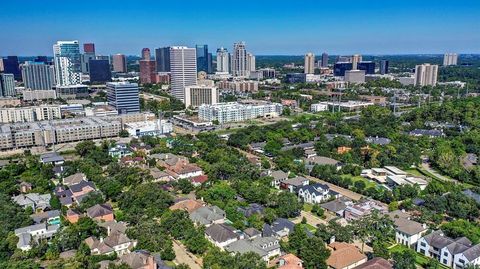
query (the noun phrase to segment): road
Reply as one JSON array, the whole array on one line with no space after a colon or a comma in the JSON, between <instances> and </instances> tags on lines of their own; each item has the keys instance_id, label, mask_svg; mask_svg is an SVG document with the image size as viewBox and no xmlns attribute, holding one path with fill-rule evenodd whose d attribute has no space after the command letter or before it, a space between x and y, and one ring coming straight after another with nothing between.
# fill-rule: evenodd
<instances>
[{"instance_id":1,"label":"road","mask_svg":"<svg viewBox=\"0 0 480 269\"><path fill-rule=\"evenodd\" d=\"M440 174L431 167L428 157L423 156L422 159L422 163L421 165L423 169L437 178L444 181L449 182L458 183L458 181L450 178L448 178Z\"/></svg>"},{"instance_id":2,"label":"road","mask_svg":"<svg viewBox=\"0 0 480 269\"><path fill-rule=\"evenodd\" d=\"M338 186L319 179L311 176L306 175L305 177L312 181L323 184L326 184L332 190L344 196L357 201L364 197L363 196L363 195L356 193L352 191Z\"/></svg>"},{"instance_id":3,"label":"road","mask_svg":"<svg viewBox=\"0 0 480 269\"><path fill-rule=\"evenodd\" d=\"M197 259L194 255L188 252L182 244L175 240L173 240L173 247L176 257L174 260L175 264L179 265L183 263L188 265L191 269L202 269L202 261Z\"/></svg>"},{"instance_id":4,"label":"road","mask_svg":"<svg viewBox=\"0 0 480 269\"><path fill-rule=\"evenodd\" d=\"M300 223L302 220L304 216L307 221L307 223L315 227L317 227L318 224L323 224L328 225L328 222L325 220L318 217L314 215L310 212L304 211L302 209L300 216L299 216L292 221L293 222L296 224Z\"/></svg>"}]
</instances>

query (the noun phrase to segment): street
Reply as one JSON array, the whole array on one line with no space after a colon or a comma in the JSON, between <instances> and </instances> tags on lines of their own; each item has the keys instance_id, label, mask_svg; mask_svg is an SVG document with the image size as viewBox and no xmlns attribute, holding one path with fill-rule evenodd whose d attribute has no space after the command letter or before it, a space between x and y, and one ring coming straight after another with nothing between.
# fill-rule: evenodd
<instances>
[{"instance_id":1,"label":"street","mask_svg":"<svg viewBox=\"0 0 480 269\"><path fill-rule=\"evenodd\" d=\"M175 264L179 265L183 263L188 265L191 269L201 269L202 267L202 261L197 259L193 254L189 253L181 243L176 240L173 240L173 247L176 257L174 260Z\"/></svg>"}]
</instances>

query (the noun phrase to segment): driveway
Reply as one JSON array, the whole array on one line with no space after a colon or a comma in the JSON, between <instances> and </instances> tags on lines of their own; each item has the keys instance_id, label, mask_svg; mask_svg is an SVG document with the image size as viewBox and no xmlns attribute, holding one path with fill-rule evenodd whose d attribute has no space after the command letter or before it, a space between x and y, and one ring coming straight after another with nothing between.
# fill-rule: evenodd
<instances>
[{"instance_id":1,"label":"driveway","mask_svg":"<svg viewBox=\"0 0 480 269\"><path fill-rule=\"evenodd\" d=\"M437 178L444 181L449 182L458 183L458 181L450 178L448 178L438 173L438 172L431 168L431 166L428 160L429 159L422 161L422 163L421 165L423 169Z\"/></svg>"},{"instance_id":2,"label":"driveway","mask_svg":"<svg viewBox=\"0 0 480 269\"><path fill-rule=\"evenodd\" d=\"M191 269L202 269L202 261L200 260L192 254L187 251L183 245L179 242L175 240L173 240L173 248L176 255L176 258L174 259L174 263L178 265L183 263L188 265Z\"/></svg>"}]
</instances>

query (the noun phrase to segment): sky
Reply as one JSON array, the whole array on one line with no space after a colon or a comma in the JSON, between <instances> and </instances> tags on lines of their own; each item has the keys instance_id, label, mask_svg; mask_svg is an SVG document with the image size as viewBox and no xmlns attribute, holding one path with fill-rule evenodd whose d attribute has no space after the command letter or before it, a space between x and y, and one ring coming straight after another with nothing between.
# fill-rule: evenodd
<instances>
[{"instance_id":1,"label":"sky","mask_svg":"<svg viewBox=\"0 0 480 269\"><path fill-rule=\"evenodd\" d=\"M221 1L159 0L154 1L138 0L85 0L77 1L37 0L4 1L0 5L0 55L52 55L52 45L58 40L77 40L81 43L95 42L97 54L105 55L119 53L138 56L143 47L153 48L172 45L183 45L208 44L210 51L214 51L219 47L226 47L230 52L235 41L246 41L247 50L257 55L300 55L307 52L337 54L424 54L449 52L466 53L480 53L480 0L365 0L301 0L291 1L275 0L225 0Z\"/></svg>"}]
</instances>

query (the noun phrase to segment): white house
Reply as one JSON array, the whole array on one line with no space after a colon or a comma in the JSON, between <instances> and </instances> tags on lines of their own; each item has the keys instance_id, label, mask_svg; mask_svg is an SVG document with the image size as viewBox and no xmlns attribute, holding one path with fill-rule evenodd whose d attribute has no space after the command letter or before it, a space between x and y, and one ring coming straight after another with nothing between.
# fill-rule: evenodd
<instances>
[{"instance_id":1,"label":"white house","mask_svg":"<svg viewBox=\"0 0 480 269\"><path fill-rule=\"evenodd\" d=\"M218 247L222 249L226 246L238 240L240 236L236 234L234 228L228 225L224 224L214 224L210 226L205 230L205 232L206 238L211 242Z\"/></svg>"},{"instance_id":2,"label":"white house","mask_svg":"<svg viewBox=\"0 0 480 269\"><path fill-rule=\"evenodd\" d=\"M410 220L410 215L400 210L398 210L388 213L388 214L394 223L396 232L395 234L396 242L403 245L410 247L415 246L419 239L427 232L427 228L425 224L422 224L415 221Z\"/></svg>"},{"instance_id":3,"label":"white house","mask_svg":"<svg viewBox=\"0 0 480 269\"><path fill-rule=\"evenodd\" d=\"M329 187L326 185L318 183L315 184L303 186L298 189L298 196L300 199L306 203L313 204L318 204L330 199L332 197L338 197L339 195L338 193L331 191Z\"/></svg>"},{"instance_id":4,"label":"white house","mask_svg":"<svg viewBox=\"0 0 480 269\"><path fill-rule=\"evenodd\" d=\"M22 249L20 250L26 251L30 250L32 241L36 241L39 239L47 238L51 238L58 230L60 226L59 224L53 225L47 225L47 223L37 224L17 229L14 231L15 235L20 239L17 244L17 248Z\"/></svg>"}]
</instances>

